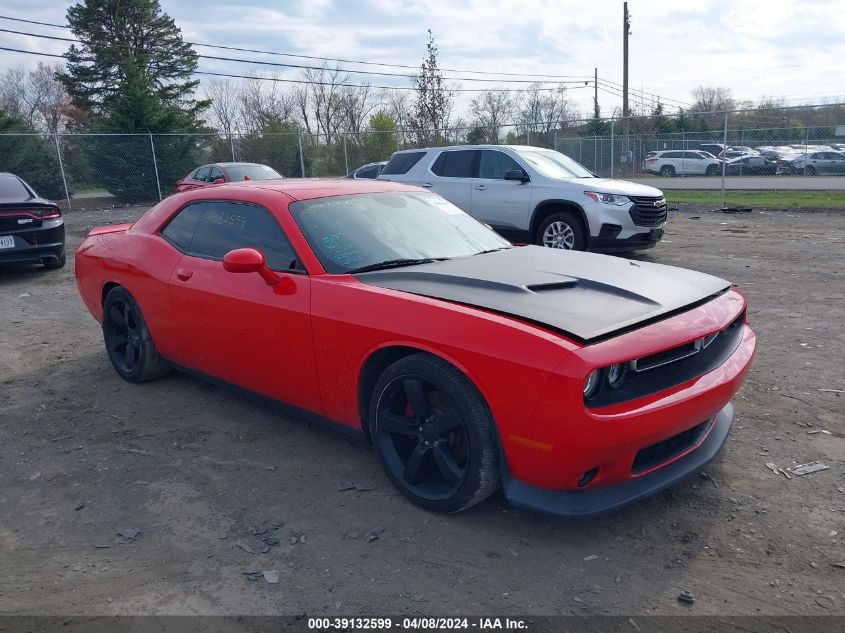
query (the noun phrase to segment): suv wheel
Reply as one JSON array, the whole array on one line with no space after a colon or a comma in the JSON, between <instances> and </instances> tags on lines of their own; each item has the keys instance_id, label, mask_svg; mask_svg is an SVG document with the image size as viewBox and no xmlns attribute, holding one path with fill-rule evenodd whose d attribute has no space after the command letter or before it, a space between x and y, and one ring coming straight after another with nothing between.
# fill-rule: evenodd
<instances>
[{"instance_id":1,"label":"suv wheel","mask_svg":"<svg viewBox=\"0 0 845 633\"><path fill-rule=\"evenodd\" d=\"M674 177L676 174L674 167L668 165L664 165L659 169L659 174L664 177Z\"/></svg>"},{"instance_id":2,"label":"suv wheel","mask_svg":"<svg viewBox=\"0 0 845 633\"><path fill-rule=\"evenodd\" d=\"M706 175L709 176L713 176L718 175L719 171L719 167L716 165L709 165L706 169Z\"/></svg>"},{"instance_id":3,"label":"suv wheel","mask_svg":"<svg viewBox=\"0 0 845 633\"><path fill-rule=\"evenodd\" d=\"M541 223L537 233L536 244L545 247L569 250L586 250L586 235L580 219L570 212L559 212L552 214Z\"/></svg>"}]
</instances>

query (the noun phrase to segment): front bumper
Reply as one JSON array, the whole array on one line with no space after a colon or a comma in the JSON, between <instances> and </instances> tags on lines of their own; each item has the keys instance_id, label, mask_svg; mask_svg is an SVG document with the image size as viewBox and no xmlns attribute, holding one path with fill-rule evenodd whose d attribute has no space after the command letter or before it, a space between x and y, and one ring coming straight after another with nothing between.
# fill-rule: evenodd
<instances>
[{"instance_id":1,"label":"front bumper","mask_svg":"<svg viewBox=\"0 0 845 633\"><path fill-rule=\"evenodd\" d=\"M671 463L642 476L621 483L572 491L562 491L548 490L532 486L513 478L504 463L502 478L504 496L514 506L545 512L560 517L587 517L612 511L658 492L680 481L701 469L717 455L725 442L731 427L733 418L733 406L729 403L715 415L707 436L695 449Z\"/></svg>"}]
</instances>

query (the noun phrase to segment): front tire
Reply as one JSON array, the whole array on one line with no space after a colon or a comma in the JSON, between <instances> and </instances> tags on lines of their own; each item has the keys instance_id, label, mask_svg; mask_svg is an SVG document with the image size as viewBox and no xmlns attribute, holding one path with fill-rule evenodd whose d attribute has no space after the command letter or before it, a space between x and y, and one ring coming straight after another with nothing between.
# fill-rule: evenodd
<instances>
[{"instance_id":1,"label":"front tire","mask_svg":"<svg viewBox=\"0 0 845 633\"><path fill-rule=\"evenodd\" d=\"M535 243L541 246L566 250L577 250L582 251L586 249L586 234L580 219L571 212L559 212L552 214L543 221L538 229Z\"/></svg>"},{"instance_id":2,"label":"front tire","mask_svg":"<svg viewBox=\"0 0 845 633\"><path fill-rule=\"evenodd\" d=\"M418 353L399 360L386 369L374 386L368 418L370 431L377 456L388 477L399 491L414 504L431 511L451 513L460 511L479 503L498 489L499 481L498 441L495 426L487 405L472 383L459 371L441 359L424 353Z\"/></svg>"},{"instance_id":3,"label":"front tire","mask_svg":"<svg viewBox=\"0 0 845 633\"><path fill-rule=\"evenodd\" d=\"M711 165L706 168L706 172L705 175L710 176L715 176L719 174L719 167L715 165Z\"/></svg>"},{"instance_id":4,"label":"front tire","mask_svg":"<svg viewBox=\"0 0 845 633\"><path fill-rule=\"evenodd\" d=\"M130 382L139 383L165 375L170 371L170 367L159 355L139 306L130 293L124 287L116 286L107 293L103 306L103 320L102 329L107 352L115 371L124 379Z\"/></svg>"}]
</instances>

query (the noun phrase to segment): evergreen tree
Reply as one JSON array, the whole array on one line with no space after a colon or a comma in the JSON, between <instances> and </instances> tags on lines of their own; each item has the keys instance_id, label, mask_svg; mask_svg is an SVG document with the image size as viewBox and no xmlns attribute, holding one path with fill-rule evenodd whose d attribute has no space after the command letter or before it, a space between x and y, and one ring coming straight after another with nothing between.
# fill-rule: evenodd
<instances>
[{"instance_id":1,"label":"evergreen tree","mask_svg":"<svg viewBox=\"0 0 845 633\"><path fill-rule=\"evenodd\" d=\"M194 99L194 92L200 82L192 77L197 65L197 54L182 39L181 33L172 18L162 12L158 0L85 0L68 8L67 19L73 33L81 42L72 45L66 54L67 70L58 75L76 107L85 114L90 130L98 131L153 134L203 129L199 117L210 102ZM121 201L157 200L156 165L163 193L167 192L173 181L191 169L197 160L197 144L187 137L159 136L156 140L156 163L153 162L150 138L105 136L94 138L84 144L84 150L97 181L102 183Z\"/></svg>"}]
</instances>

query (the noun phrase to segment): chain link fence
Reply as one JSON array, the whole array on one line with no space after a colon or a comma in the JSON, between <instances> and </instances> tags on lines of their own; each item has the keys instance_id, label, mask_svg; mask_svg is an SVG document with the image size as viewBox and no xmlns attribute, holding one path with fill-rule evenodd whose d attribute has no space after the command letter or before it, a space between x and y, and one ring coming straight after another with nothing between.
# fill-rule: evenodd
<instances>
[{"instance_id":1,"label":"chain link fence","mask_svg":"<svg viewBox=\"0 0 845 633\"><path fill-rule=\"evenodd\" d=\"M825 125L805 125L791 115L788 109L771 114L757 110L707 114L575 120L557 122L452 128L420 134L410 130L353 133L313 134L297 131L251 134L0 134L0 171L14 172L29 182L41 195L73 206L73 202L87 197L109 198L121 203L153 203L172 193L176 182L200 165L217 162L241 161L267 164L286 177L339 177L364 164L387 160L395 150L431 145L506 144L530 145L563 152L601 177L638 179L668 189L808 189L845 189L845 108L832 108L821 117L832 122ZM821 185L817 176L842 175Z\"/></svg>"}]
</instances>

